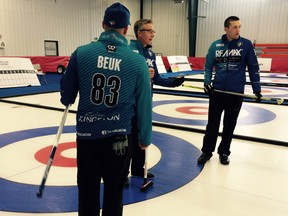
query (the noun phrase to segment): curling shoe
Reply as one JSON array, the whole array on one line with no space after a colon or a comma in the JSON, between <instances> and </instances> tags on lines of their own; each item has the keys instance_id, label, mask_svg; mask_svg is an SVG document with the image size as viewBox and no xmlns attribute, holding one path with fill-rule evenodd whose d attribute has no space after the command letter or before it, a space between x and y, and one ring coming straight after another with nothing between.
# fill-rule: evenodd
<instances>
[{"instance_id":1,"label":"curling shoe","mask_svg":"<svg viewBox=\"0 0 288 216\"><path fill-rule=\"evenodd\" d=\"M224 155L219 155L219 159L221 164L225 165L229 165L230 161L230 160L228 156L229 155L222 154Z\"/></svg>"},{"instance_id":2,"label":"curling shoe","mask_svg":"<svg viewBox=\"0 0 288 216\"><path fill-rule=\"evenodd\" d=\"M210 161L210 159L212 156L212 154L208 154L204 152L203 152L198 159L198 164L202 164L203 166L209 159Z\"/></svg>"},{"instance_id":3,"label":"curling shoe","mask_svg":"<svg viewBox=\"0 0 288 216\"><path fill-rule=\"evenodd\" d=\"M154 178L154 174L150 172L147 173L147 178Z\"/></svg>"}]
</instances>

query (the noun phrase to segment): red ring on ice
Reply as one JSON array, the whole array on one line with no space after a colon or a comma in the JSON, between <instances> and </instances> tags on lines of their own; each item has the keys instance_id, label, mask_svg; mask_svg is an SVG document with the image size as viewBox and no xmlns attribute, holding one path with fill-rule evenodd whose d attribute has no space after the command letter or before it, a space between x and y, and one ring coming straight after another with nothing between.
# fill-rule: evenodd
<instances>
[{"instance_id":1,"label":"red ring on ice","mask_svg":"<svg viewBox=\"0 0 288 216\"><path fill-rule=\"evenodd\" d=\"M64 157L62 154L62 152L67 151L65 150L76 148L76 143L74 142L67 142L65 143L59 143L53 159L52 166L63 167L77 167L77 163L76 158L72 158ZM39 162L45 164L47 164L53 146L51 145L39 150L35 153L34 158Z\"/></svg>"},{"instance_id":2,"label":"red ring on ice","mask_svg":"<svg viewBox=\"0 0 288 216\"><path fill-rule=\"evenodd\" d=\"M187 114L205 115L209 114L208 113L208 109L207 107L199 106L188 106L186 107L182 107L176 108L176 111ZM204 110L203 112L195 111L194 111L195 109L200 110Z\"/></svg>"}]
</instances>

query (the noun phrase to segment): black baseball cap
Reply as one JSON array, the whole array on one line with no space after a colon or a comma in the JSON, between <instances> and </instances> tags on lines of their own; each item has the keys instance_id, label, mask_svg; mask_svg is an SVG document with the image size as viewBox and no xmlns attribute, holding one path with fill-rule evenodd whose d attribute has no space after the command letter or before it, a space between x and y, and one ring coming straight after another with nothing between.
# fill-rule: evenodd
<instances>
[{"instance_id":1,"label":"black baseball cap","mask_svg":"<svg viewBox=\"0 0 288 216\"><path fill-rule=\"evenodd\" d=\"M129 24L130 26L130 13L128 9L125 6L118 2L113 4L105 10L104 20L103 21L106 25L111 27L114 28L123 28L128 26Z\"/></svg>"}]
</instances>

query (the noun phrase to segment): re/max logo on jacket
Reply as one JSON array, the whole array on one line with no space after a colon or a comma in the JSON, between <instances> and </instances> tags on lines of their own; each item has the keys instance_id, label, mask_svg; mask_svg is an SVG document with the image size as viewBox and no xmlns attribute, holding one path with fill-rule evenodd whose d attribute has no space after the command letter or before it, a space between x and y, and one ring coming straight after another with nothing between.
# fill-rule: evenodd
<instances>
[{"instance_id":1,"label":"re/max logo on jacket","mask_svg":"<svg viewBox=\"0 0 288 216\"><path fill-rule=\"evenodd\" d=\"M243 49L232 49L230 50L216 50L215 52L215 56L217 57L221 57L236 56L241 56L241 51L243 51Z\"/></svg>"},{"instance_id":2,"label":"re/max logo on jacket","mask_svg":"<svg viewBox=\"0 0 288 216\"><path fill-rule=\"evenodd\" d=\"M147 58L146 60L148 67L154 67L153 64L154 60L152 59Z\"/></svg>"}]
</instances>

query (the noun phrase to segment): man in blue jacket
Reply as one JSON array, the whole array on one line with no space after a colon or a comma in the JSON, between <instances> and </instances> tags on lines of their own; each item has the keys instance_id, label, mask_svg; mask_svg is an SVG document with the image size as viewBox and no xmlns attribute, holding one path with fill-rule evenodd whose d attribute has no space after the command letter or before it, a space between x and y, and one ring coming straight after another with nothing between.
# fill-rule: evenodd
<instances>
[{"instance_id":1,"label":"man in blue jacket","mask_svg":"<svg viewBox=\"0 0 288 216\"><path fill-rule=\"evenodd\" d=\"M65 105L73 104L79 93L79 101L76 119L77 141L77 160L78 170L77 177L79 206L78 207L79 216L100 215L100 184L102 178L104 183L104 189L102 215L109 216L121 216L123 209L123 189L128 174L131 157L131 144L132 118L136 115L138 122L138 144L145 149L151 144L152 120L150 77L145 59L131 50L128 45L126 36L130 22L130 12L125 6L119 3L115 3L106 9L102 25L105 31L100 36L98 41L78 47L71 57L66 71L61 80L61 102Z\"/></svg>"},{"instance_id":2,"label":"man in blue jacket","mask_svg":"<svg viewBox=\"0 0 288 216\"><path fill-rule=\"evenodd\" d=\"M208 122L203 140L202 153L198 160L198 164L204 164L212 157L212 153L215 149L218 135L222 112L224 112L222 138L217 151L221 164L225 165L229 164L230 147L234 131L242 104L243 98L234 95L216 92L214 89L240 93L244 93L244 89L246 81L246 67L248 67L250 81L251 81L253 90L259 101L261 100L261 92L259 66L252 42L240 36L240 32L241 24L239 18L235 16L229 16L224 23L224 29L226 33L222 37L222 38L213 42L210 47L206 56L204 79L204 90L209 96L209 107ZM213 69L215 69L215 74L213 78Z\"/></svg>"},{"instance_id":3,"label":"man in blue jacket","mask_svg":"<svg viewBox=\"0 0 288 216\"><path fill-rule=\"evenodd\" d=\"M184 76L169 78L162 78L159 74L156 64L156 57L155 53L151 50L152 46L152 41L155 35L155 32L153 22L151 19L140 19L135 22L134 27L134 33L136 37L136 40L130 40L130 47L134 52L138 53L144 57L149 68L150 77L151 81L151 92L152 90L153 84L168 87L175 87L180 86L184 81ZM131 174L134 176L143 176L144 172L143 168L145 159L145 152L139 148L139 146L135 144L132 148L132 153ZM134 127L135 132L134 133L134 140L137 140L137 129L138 128ZM152 178L155 176L149 172L148 177ZM137 120L135 119L134 125L136 125Z\"/></svg>"}]
</instances>

